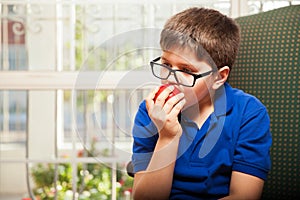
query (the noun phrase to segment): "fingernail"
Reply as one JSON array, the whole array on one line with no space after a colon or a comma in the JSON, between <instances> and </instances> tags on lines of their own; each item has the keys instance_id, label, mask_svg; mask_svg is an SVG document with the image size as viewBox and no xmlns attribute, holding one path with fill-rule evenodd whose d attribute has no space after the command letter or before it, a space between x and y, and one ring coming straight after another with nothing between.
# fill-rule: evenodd
<instances>
[{"instance_id":1,"label":"fingernail","mask_svg":"<svg viewBox=\"0 0 300 200\"><path fill-rule=\"evenodd\" d=\"M183 98L184 97L184 93L179 93L178 96L178 98Z\"/></svg>"},{"instance_id":2,"label":"fingernail","mask_svg":"<svg viewBox=\"0 0 300 200\"><path fill-rule=\"evenodd\" d=\"M175 86L171 85L167 87L172 91L174 90L174 87Z\"/></svg>"}]
</instances>

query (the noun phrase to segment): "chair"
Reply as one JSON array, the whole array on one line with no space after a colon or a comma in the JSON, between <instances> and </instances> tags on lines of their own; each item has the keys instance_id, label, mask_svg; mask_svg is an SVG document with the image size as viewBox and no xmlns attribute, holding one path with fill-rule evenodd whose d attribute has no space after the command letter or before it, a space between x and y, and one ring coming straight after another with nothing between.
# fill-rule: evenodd
<instances>
[{"instance_id":1,"label":"chair","mask_svg":"<svg viewBox=\"0 0 300 200\"><path fill-rule=\"evenodd\" d=\"M300 152L299 109L300 105L299 100L300 83L299 79L300 61L300 5L294 5L254 15L242 17L236 19L240 25L242 38L240 49L237 60L232 71L229 82L233 87L237 87L258 97L266 106L270 115L273 144L271 149L272 167L265 185L262 199L300 199Z\"/></svg>"},{"instance_id":2,"label":"chair","mask_svg":"<svg viewBox=\"0 0 300 200\"><path fill-rule=\"evenodd\" d=\"M126 165L126 171L128 175L128 176L133 177L134 177L133 166L133 165L132 161L129 161Z\"/></svg>"}]
</instances>

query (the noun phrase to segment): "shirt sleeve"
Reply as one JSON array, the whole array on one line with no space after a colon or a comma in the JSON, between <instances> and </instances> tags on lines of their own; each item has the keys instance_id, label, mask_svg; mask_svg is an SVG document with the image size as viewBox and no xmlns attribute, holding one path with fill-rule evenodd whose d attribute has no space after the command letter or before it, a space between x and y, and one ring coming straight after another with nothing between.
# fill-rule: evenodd
<instances>
[{"instance_id":1,"label":"shirt sleeve","mask_svg":"<svg viewBox=\"0 0 300 200\"><path fill-rule=\"evenodd\" d=\"M237 171L249 174L260 178L264 180L267 178L267 175L271 167L270 153L270 149L272 141L270 130L270 120L266 108L256 99L252 99L247 105L244 111L242 122L235 150L233 167L233 171Z\"/></svg>"},{"instance_id":2,"label":"shirt sleeve","mask_svg":"<svg viewBox=\"0 0 300 200\"><path fill-rule=\"evenodd\" d=\"M135 173L139 171L146 170L152 156L158 137L158 135L157 130L155 126L148 115L146 108L145 101L143 101L140 105L137 114L136 114L132 133L133 135L133 146L132 150L133 150L132 158L133 168L133 172Z\"/></svg>"}]
</instances>

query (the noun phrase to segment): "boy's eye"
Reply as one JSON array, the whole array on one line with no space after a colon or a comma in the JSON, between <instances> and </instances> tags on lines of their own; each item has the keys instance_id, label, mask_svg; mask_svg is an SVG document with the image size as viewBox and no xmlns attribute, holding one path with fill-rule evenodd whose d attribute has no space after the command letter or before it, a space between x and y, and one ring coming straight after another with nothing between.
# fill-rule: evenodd
<instances>
[{"instance_id":1,"label":"boy's eye","mask_svg":"<svg viewBox=\"0 0 300 200\"><path fill-rule=\"evenodd\" d=\"M182 71L192 73L192 70L191 69L186 67L182 67L181 69Z\"/></svg>"},{"instance_id":2,"label":"boy's eye","mask_svg":"<svg viewBox=\"0 0 300 200\"><path fill-rule=\"evenodd\" d=\"M172 65L168 63L162 63L162 65L172 68Z\"/></svg>"},{"instance_id":3,"label":"boy's eye","mask_svg":"<svg viewBox=\"0 0 300 200\"><path fill-rule=\"evenodd\" d=\"M193 70L187 66L178 66L178 69L184 72L193 73ZM174 68L173 67L170 63L166 62L162 62L161 64L170 68Z\"/></svg>"}]
</instances>

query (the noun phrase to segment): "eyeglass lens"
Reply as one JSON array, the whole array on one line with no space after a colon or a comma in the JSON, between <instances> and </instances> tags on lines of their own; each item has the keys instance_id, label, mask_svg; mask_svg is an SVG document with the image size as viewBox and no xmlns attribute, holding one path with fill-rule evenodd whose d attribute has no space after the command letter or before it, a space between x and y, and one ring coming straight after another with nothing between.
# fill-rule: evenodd
<instances>
[{"instance_id":1,"label":"eyeglass lens","mask_svg":"<svg viewBox=\"0 0 300 200\"><path fill-rule=\"evenodd\" d=\"M152 64L152 70L155 77L156 75L156 77L164 80L168 79L171 74L173 74L178 84L180 84L188 86L192 86L194 81L194 76L190 74L180 71L174 71L171 69L165 66L155 63Z\"/></svg>"}]
</instances>

